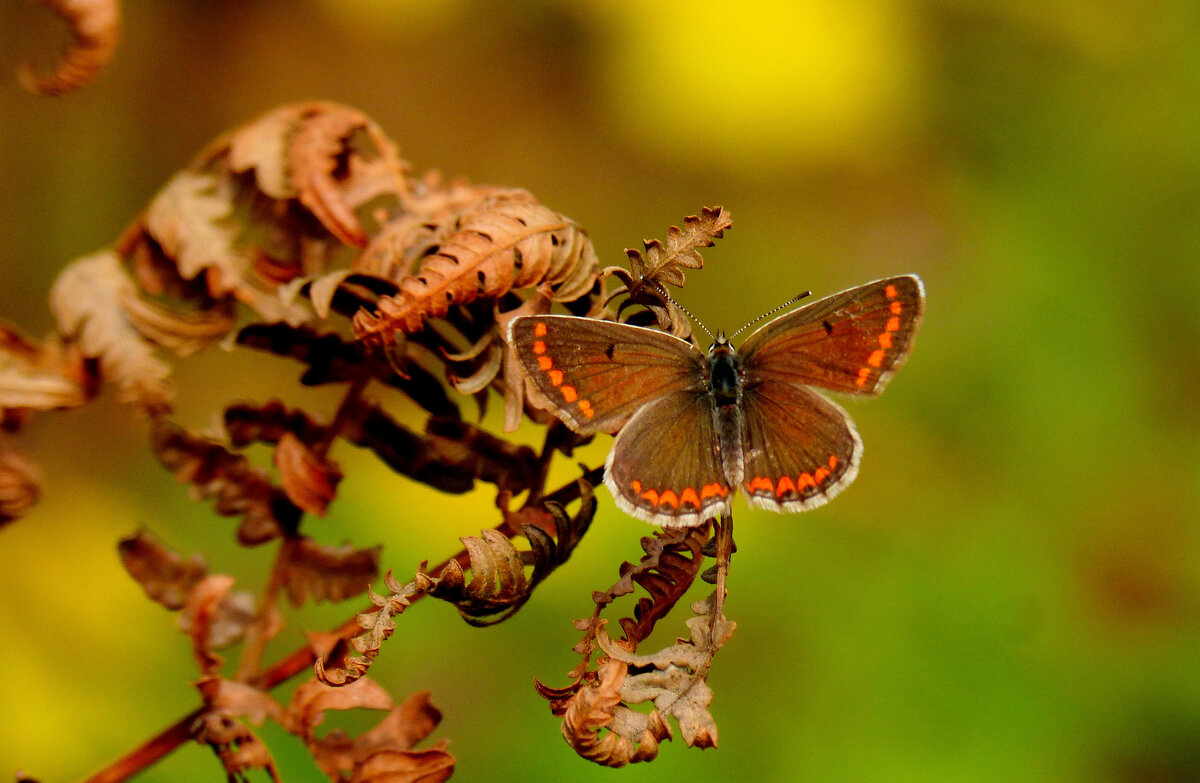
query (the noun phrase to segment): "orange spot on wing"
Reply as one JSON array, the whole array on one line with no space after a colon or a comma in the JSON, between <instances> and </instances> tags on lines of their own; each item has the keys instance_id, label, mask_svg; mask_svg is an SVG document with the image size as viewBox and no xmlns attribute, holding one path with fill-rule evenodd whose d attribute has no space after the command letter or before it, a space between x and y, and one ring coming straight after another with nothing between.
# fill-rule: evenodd
<instances>
[{"instance_id":1,"label":"orange spot on wing","mask_svg":"<svg viewBox=\"0 0 1200 783\"><path fill-rule=\"evenodd\" d=\"M700 496L702 500L706 500L711 497L725 497L728 493L728 488L718 483L712 483L704 486L701 490Z\"/></svg>"},{"instance_id":2,"label":"orange spot on wing","mask_svg":"<svg viewBox=\"0 0 1200 783\"><path fill-rule=\"evenodd\" d=\"M889 349L893 347L892 334L893 333L885 331L878 336L878 342L881 347L885 349Z\"/></svg>"},{"instance_id":3,"label":"orange spot on wing","mask_svg":"<svg viewBox=\"0 0 1200 783\"><path fill-rule=\"evenodd\" d=\"M642 485L640 481L636 479L631 482L631 487L634 492L640 496L642 492Z\"/></svg>"},{"instance_id":4,"label":"orange spot on wing","mask_svg":"<svg viewBox=\"0 0 1200 783\"><path fill-rule=\"evenodd\" d=\"M563 375L561 371L550 369L547 373L551 381L554 386L558 386L562 385Z\"/></svg>"},{"instance_id":5,"label":"orange spot on wing","mask_svg":"<svg viewBox=\"0 0 1200 783\"><path fill-rule=\"evenodd\" d=\"M760 476L752 479L746 486L747 492L752 494L761 489L765 489L769 493L774 494L774 484L769 478Z\"/></svg>"},{"instance_id":6,"label":"orange spot on wing","mask_svg":"<svg viewBox=\"0 0 1200 783\"><path fill-rule=\"evenodd\" d=\"M885 327L887 332L898 332L900 329L900 319L897 317L891 317L887 322Z\"/></svg>"},{"instance_id":7,"label":"orange spot on wing","mask_svg":"<svg viewBox=\"0 0 1200 783\"><path fill-rule=\"evenodd\" d=\"M901 302L897 301L896 302L892 302L889 308L890 312L894 315L900 315L903 309Z\"/></svg>"},{"instance_id":8,"label":"orange spot on wing","mask_svg":"<svg viewBox=\"0 0 1200 783\"><path fill-rule=\"evenodd\" d=\"M538 355L546 353L546 346L544 341L538 340L533 343L532 348L533 353Z\"/></svg>"},{"instance_id":9,"label":"orange spot on wing","mask_svg":"<svg viewBox=\"0 0 1200 783\"><path fill-rule=\"evenodd\" d=\"M580 409L588 419L593 418L595 414L590 403L587 399L584 399L579 401L579 407Z\"/></svg>"},{"instance_id":10,"label":"orange spot on wing","mask_svg":"<svg viewBox=\"0 0 1200 783\"><path fill-rule=\"evenodd\" d=\"M813 477L816 484L821 484L830 475L830 471L823 466L815 471Z\"/></svg>"},{"instance_id":11,"label":"orange spot on wing","mask_svg":"<svg viewBox=\"0 0 1200 783\"><path fill-rule=\"evenodd\" d=\"M796 488L795 484L791 478L787 476L783 476L779 481L776 487L776 496L782 498L785 493L790 491L795 492Z\"/></svg>"},{"instance_id":12,"label":"orange spot on wing","mask_svg":"<svg viewBox=\"0 0 1200 783\"><path fill-rule=\"evenodd\" d=\"M864 367L859 370L858 376L855 382L858 387L863 387L866 383L872 371L868 367Z\"/></svg>"},{"instance_id":13,"label":"orange spot on wing","mask_svg":"<svg viewBox=\"0 0 1200 783\"><path fill-rule=\"evenodd\" d=\"M544 371L553 368L553 362L550 357L546 356L538 356L538 365L540 369Z\"/></svg>"},{"instance_id":14,"label":"orange spot on wing","mask_svg":"<svg viewBox=\"0 0 1200 783\"><path fill-rule=\"evenodd\" d=\"M648 501L651 506L657 506L659 503L659 496L656 490L648 489L641 493L641 498Z\"/></svg>"},{"instance_id":15,"label":"orange spot on wing","mask_svg":"<svg viewBox=\"0 0 1200 783\"><path fill-rule=\"evenodd\" d=\"M567 402L574 402L578 397L576 389L572 386L568 385L561 385L560 391Z\"/></svg>"},{"instance_id":16,"label":"orange spot on wing","mask_svg":"<svg viewBox=\"0 0 1200 783\"><path fill-rule=\"evenodd\" d=\"M546 336L547 332L547 327L545 322L540 322L535 325L534 330L534 335L538 337Z\"/></svg>"},{"instance_id":17,"label":"orange spot on wing","mask_svg":"<svg viewBox=\"0 0 1200 783\"><path fill-rule=\"evenodd\" d=\"M669 505L678 510L679 502L678 497L674 491L668 489L661 493L659 500L659 503L663 505Z\"/></svg>"},{"instance_id":18,"label":"orange spot on wing","mask_svg":"<svg viewBox=\"0 0 1200 783\"><path fill-rule=\"evenodd\" d=\"M888 299L894 299L897 295L897 291L896 287L892 284L888 284L885 288L885 294Z\"/></svg>"},{"instance_id":19,"label":"orange spot on wing","mask_svg":"<svg viewBox=\"0 0 1200 783\"><path fill-rule=\"evenodd\" d=\"M839 462L838 458L836 454L830 456L828 464L831 471L835 470Z\"/></svg>"},{"instance_id":20,"label":"orange spot on wing","mask_svg":"<svg viewBox=\"0 0 1200 783\"><path fill-rule=\"evenodd\" d=\"M807 488L815 488L816 484L814 477L810 474L804 471L797 479L797 488L799 492Z\"/></svg>"},{"instance_id":21,"label":"orange spot on wing","mask_svg":"<svg viewBox=\"0 0 1200 783\"><path fill-rule=\"evenodd\" d=\"M881 349L877 349L871 353L866 362L873 367L879 368L882 364L885 355L885 351Z\"/></svg>"},{"instance_id":22,"label":"orange spot on wing","mask_svg":"<svg viewBox=\"0 0 1200 783\"><path fill-rule=\"evenodd\" d=\"M679 505L688 504L695 509L699 509L700 505L700 499L695 490L691 487L687 487L680 493L679 500Z\"/></svg>"}]
</instances>

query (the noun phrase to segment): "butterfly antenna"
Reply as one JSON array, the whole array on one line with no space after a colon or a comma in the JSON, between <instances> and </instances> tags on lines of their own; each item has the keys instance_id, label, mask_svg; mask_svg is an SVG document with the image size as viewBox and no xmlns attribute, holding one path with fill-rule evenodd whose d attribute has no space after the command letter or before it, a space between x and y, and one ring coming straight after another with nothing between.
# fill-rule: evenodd
<instances>
[{"instance_id":1,"label":"butterfly antenna","mask_svg":"<svg viewBox=\"0 0 1200 783\"><path fill-rule=\"evenodd\" d=\"M708 335L712 339L716 341L717 339L698 318L677 301L672 298L665 288L660 285L659 289L663 296L676 307L686 315Z\"/></svg>"},{"instance_id":2,"label":"butterfly antenna","mask_svg":"<svg viewBox=\"0 0 1200 783\"><path fill-rule=\"evenodd\" d=\"M793 305L797 302L811 295L812 291L804 291L786 302L762 314L744 325L730 335L728 339L731 339L742 332L749 327L774 314Z\"/></svg>"}]
</instances>

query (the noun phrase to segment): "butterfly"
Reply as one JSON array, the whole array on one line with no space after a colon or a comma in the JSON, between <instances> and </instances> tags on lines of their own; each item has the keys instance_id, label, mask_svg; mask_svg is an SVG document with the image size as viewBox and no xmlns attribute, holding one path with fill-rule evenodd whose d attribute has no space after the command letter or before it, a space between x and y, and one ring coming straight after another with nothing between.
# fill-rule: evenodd
<instances>
[{"instance_id":1,"label":"butterfly","mask_svg":"<svg viewBox=\"0 0 1200 783\"><path fill-rule=\"evenodd\" d=\"M779 512L801 512L824 504L852 482L859 468L863 444L847 412L814 388L856 396L877 396L908 356L924 310L924 287L917 275L905 275L870 282L812 302L776 318L754 331L737 351L720 332L706 354L686 340L649 328L574 316L528 315L511 320L507 339L534 394L571 429L581 434L618 433L606 460L604 480L619 508L631 515L664 527L690 527L730 511L733 497L740 487L753 505Z\"/></svg>"}]
</instances>

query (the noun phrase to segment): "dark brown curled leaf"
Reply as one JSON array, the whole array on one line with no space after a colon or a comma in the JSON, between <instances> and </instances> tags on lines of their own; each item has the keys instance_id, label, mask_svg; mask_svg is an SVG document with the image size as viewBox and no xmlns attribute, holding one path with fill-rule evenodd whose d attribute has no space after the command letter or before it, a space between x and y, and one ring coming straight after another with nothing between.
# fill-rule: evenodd
<instances>
[{"instance_id":1,"label":"dark brown curled leaf","mask_svg":"<svg viewBox=\"0 0 1200 783\"><path fill-rule=\"evenodd\" d=\"M496 485L500 489L518 493L530 488L539 473L537 453L529 446L513 444L461 419L431 416L426 425L426 431L431 448L441 461L468 472L477 479Z\"/></svg>"},{"instance_id":2,"label":"dark brown curled leaf","mask_svg":"<svg viewBox=\"0 0 1200 783\"><path fill-rule=\"evenodd\" d=\"M133 579L141 586L147 597L170 610L177 610L183 607L195 585L207 574L207 566L203 557L196 553L186 560L178 553L164 545L143 529L120 540L118 550L122 564Z\"/></svg>"},{"instance_id":3,"label":"dark brown curled leaf","mask_svg":"<svg viewBox=\"0 0 1200 783\"><path fill-rule=\"evenodd\" d=\"M433 416L458 417L459 410L437 377L419 364L412 362L405 367L406 377L399 376L391 365L370 351L362 343L346 341L333 332L321 333L311 327L276 324L249 324L238 333L237 343L241 345L294 359L308 366L300 380L305 386L347 382L361 376L368 369L376 379L402 392Z\"/></svg>"},{"instance_id":4,"label":"dark brown curled leaf","mask_svg":"<svg viewBox=\"0 0 1200 783\"><path fill-rule=\"evenodd\" d=\"M637 564L623 563L621 567L621 579L606 592L593 594L593 599L600 609L620 596L633 592L637 584L651 595L638 599L632 617L621 618L620 623L628 641L635 645L649 635L657 621L666 615L692 584L703 567L704 558L700 551L708 537L708 528L692 528L671 533L657 530L653 537L643 537L640 542L646 554Z\"/></svg>"},{"instance_id":5,"label":"dark brown curled leaf","mask_svg":"<svg viewBox=\"0 0 1200 783\"><path fill-rule=\"evenodd\" d=\"M239 516L243 518L238 534L241 544L256 545L274 539L285 529L292 530L299 521L300 511L279 488L275 487L262 469L254 467L243 455L232 452L219 442L190 432L166 419L158 418L151 424L152 449L162 464L174 472L179 481L191 484L199 497L214 500L217 513L226 516Z\"/></svg>"},{"instance_id":6,"label":"dark brown curled leaf","mask_svg":"<svg viewBox=\"0 0 1200 783\"><path fill-rule=\"evenodd\" d=\"M120 35L120 10L118 0L38 0L70 25L72 40L57 62L53 73L39 76L29 64L20 64L18 71L18 80L22 88L32 93L50 96L66 93L89 84L112 58Z\"/></svg>"},{"instance_id":7,"label":"dark brown curled leaf","mask_svg":"<svg viewBox=\"0 0 1200 783\"><path fill-rule=\"evenodd\" d=\"M277 444L285 434L291 434L304 443L321 443L327 436L327 428L319 424L306 412L286 406L283 402L276 398L263 403L234 403L225 408L223 419L225 429L233 447L242 448L252 443L262 443Z\"/></svg>"},{"instance_id":8,"label":"dark brown curled leaf","mask_svg":"<svg viewBox=\"0 0 1200 783\"><path fill-rule=\"evenodd\" d=\"M298 607L309 601L341 601L363 593L378 575L381 546L359 550L348 544L337 547L319 544L306 537L294 540L287 563L284 584L290 603Z\"/></svg>"}]
</instances>

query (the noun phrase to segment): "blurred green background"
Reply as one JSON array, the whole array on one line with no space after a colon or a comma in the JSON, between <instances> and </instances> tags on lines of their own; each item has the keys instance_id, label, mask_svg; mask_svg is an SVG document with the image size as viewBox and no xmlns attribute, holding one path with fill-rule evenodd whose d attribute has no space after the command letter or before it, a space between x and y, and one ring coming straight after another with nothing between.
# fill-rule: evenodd
<instances>
[{"instance_id":1,"label":"blurred green background","mask_svg":"<svg viewBox=\"0 0 1200 783\"><path fill-rule=\"evenodd\" d=\"M867 446L859 481L832 505L798 517L736 509L738 544L727 611L740 627L711 674L721 747L702 752L669 742L656 762L611 773L575 758L530 682L565 685L580 618L650 529L605 505L579 552L510 623L473 631L448 606L422 603L404 617L374 672L397 696L428 687L447 718L434 736L451 738L461 781L523 780L1160 781L1200 781L1200 36L1200 7L1192 0L924 0L750 0L512 0L128 1L117 58L93 87L55 101L23 94L11 74L25 58L46 65L66 37L54 20L27 0L0 6L0 316L40 335L52 325L44 303L54 275L68 260L110 243L167 178L214 136L284 102L318 97L350 104L375 118L417 168L524 188L586 226L605 265L706 205L724 204L736 221L679 298L713 328L737 326L806 287L819 295L892 273L917 272L926 280L929 310L912 359L880 400L849 404ZM262 584L272 548L237 550L230 521L193 502L145 450L145 426L107 396L89 409L38 420L18 440L45 471L45 499L28 518L0 532L0 632L7 672L0 681L0 775L22 769L47 781L79 780L193 707L188 642L120 570L114 541L140 525L254 587ZM401 573L457 550L457 538L495 523L488 492L445 499L343 451L348 476L331 517L310 527L323 540L386 544L384 562ZM294 366L211 351L180 367L181 417L203 425L231 394L296 396ZM192 744L143 775L143 781L213 781L223 775L208 752ZM319 778L294 739L263 729L286 781ZM301 615L315 629L345 617L340 607ZM302 627L292 624L272 651L295 647ZM601 462L608 442L598 442L582 457ZM683 633L683 610L662 635Z\"/></svg>"}]
</instances>

